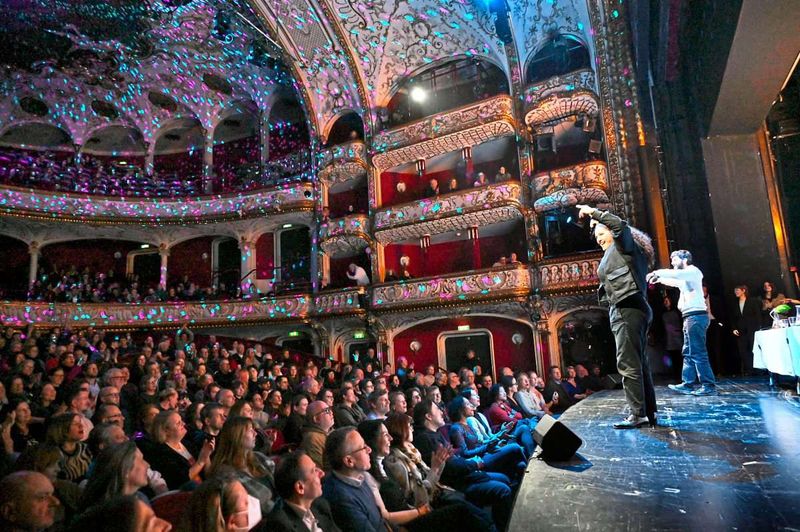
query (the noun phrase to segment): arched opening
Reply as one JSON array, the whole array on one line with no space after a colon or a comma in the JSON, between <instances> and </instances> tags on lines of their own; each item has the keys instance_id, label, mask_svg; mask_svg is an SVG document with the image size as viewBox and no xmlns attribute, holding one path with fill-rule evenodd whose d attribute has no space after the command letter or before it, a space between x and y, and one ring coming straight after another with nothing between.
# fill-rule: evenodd
<instances>
[{"instance_id":1,"label":"arched opening","mask_svg":"<svg viewBox=\"0 0 800 532\"><path fill-rule=\"evenodd\" d=\"M383 112L382 120L384 127L396 127L412 121L500 94L509 94L509 87L507 78L500 68L488 61L474 57L454 60L431 67L409 78L399 86Z\"/></svg>"},{"instance_id":2,"label":"arched opening","mask_svg":"<svg viewBox=\"0 0 800 532\"><path fill-rule=\"evenodd\" d=\"M588 368L593 364L599 365L603 374L616 373L616 350L607 312L599 309L575 311L563 317L558 323L557 331L562 357L562 366L581 364Z\"/></svg>"},{"instance_id":3,"label":"arched opening","mask_svg":"<svg viewBox=\"0 0 800 532\"><path fill-rule=\"evenodd\" d=\"M527 66L525 78L527 84L531 84L581 69L591 67L590 55L586 46L575 37L569 35L557 34L545 43L533 56Z\"/></svg>"},{"instance_id":4,"label":"arched opening","mask_svg":"<svg viewBox=\"0 0 800 532\"><path fill-rule=\"evenodd\" d=\"M551 209L539 215L537 219L545 257L554 257L589 251L596 251L598 248L588 225L579 221L576 207Z\"/></svg>"},{"instance_id":5,"label":"arched opening","mask_svg":"<svg viewBox=\"0 0 800 532\"><path fill-rule=\"evenodd\" d=\"M249 102L241 102L234 105L214 130L213 147L213 173L215 177L215 190L221 192L246 190L261 186L260 163L261 159L259 114L257 108Z\"/></svg>"},{"instance_id":6,"label":"arched opening","mask_svg":"<svg viewBox=\"0 0 800 532\"><path fill-rule=\"evenodd\" d=\"M199 182L203 172L203 153L205 132L199 120L192 118L183 118L175 121L160 131L155 143L153 162L153 170L157 183L164 189L178 188L188 193L200 191Z\"/></svg>"},{"instance_id":7,"label":"arched opening","mask_svg":"<svg viewBox=\"0 0 800 532\"><path fill-rule=\"evenodd\" d=\"M271 180L278 182L285 180L301 179L310 167L310 135L305 113L297 97L293 95L282 97L276 101L270 111L268 123L269 133L268 145L269 153L267 172Z\"/></svg>"},{"instance_id":8,"label":"arched opening","mask_svg":"<svg viewBox=\"0 0 800 532\"><path fill-rule=\"evenodd\" d=\"M212 285L215 286L220 294L235 294L239 286L239 281L241 277L241 253L238 242L234 238L228 237L221 237L212 241Z\"/></svg>"},{"instance_id":9,"label":"arched opening","mask_svg":"<svg viewBox=\"0 0 800 532\"><path fill-rule=\"evenodd\" d=\"M328 136L327 141L324 147L330 147L358 140L364 141L364 127L362 119L356 112L348 112L338 118L331 127Z\"/></svg>"},{"instance_id":10,"label":"arched opening","mask_svg":"<svg viewBox=\"0 0 800 532\"><path fill-rule=\"evenodd\" d=\"M72 182L75 173L74 162L74 150L70 135L61 128L47 123L33 122L10 126L0 137L0 182L5 184L53 190L66 187L66 183Z\"/></svg>"},{"instance_id":11,"label":"arched opening","mask_svg":"<svg viewBox=\"0 0 800 532\"><path fill-rule=\"evenodd\" d=\"M73 191L101 195L150 195L148 187L150 180L145 174L144 169L146 154L146 145L141 131L133 127L121 125L111 125L94 131L81 148L81 168Z\"/></svg>"},{"instance_id":12,"label":"arched opening","mask_svg":"<svg viewBox=\"0 0 800 532\"><path fill-rule=\"evenodd\" d=\"M289 227L279 232L279 250L280 284L275 290L282 292L297 290L304 290L310 286L311 274L310 262L311 256L311 236L309 227L305 226Z\"/></svg>"}]
</instances>

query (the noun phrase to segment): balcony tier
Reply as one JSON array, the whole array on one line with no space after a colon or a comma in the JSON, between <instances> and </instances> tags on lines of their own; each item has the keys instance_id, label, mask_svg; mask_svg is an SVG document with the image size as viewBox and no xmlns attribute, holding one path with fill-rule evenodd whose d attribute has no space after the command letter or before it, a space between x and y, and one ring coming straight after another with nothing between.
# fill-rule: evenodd
<instances>
[{"instance_id":1,"label":"balcony tier","mask_svg":"<svg viewBox=\"0 0 800 532\"><path fill-rule=\"evenodd\" d=\"M371 160L378 170L383 170L409 162L432 157L483 143L493 139L515 134L512 98L506 95L501 95L489 99L435 115L400 127L384 131L375 136L373 146L377 152Z\"/></svg>"},{"instance_id":2,"label":"balcony tier","mask_svg":"<svg viewBox=\"0 0 800 532\"><path fill-rule=\"evenodd\" d=\"M521 183L512 181L459 191L430 198L422 199L378 211L375 215L374 226L375 238L382 243L396 242L429 234L437 234L453 231L464 230L472 226L484 226L503 221L522 218L522 193Z\"/></svg>"},{"instance_id":3,"label":"balcony tier","mask_svg":"<svg viewBox=\"0 0 800 532\"><path fill-rule=\"evenodd\" d=\"M358 288L348 288L337 290L327 290L320 293L314 297L314 313L319 316L327 316L334 315L363 313L363 309L360 302L360 297L367 292L363 286Z\"/></svg>"},{"instance_id":4,"label":"balcony tier","mask_svg":"<svg viewBox=\"0 0 800 532\"><path fill-rule=\"evenodd\" d=\"M47 219L86 220L101 222L160 224L183 223L193 220L211 221L255 217L292 211L313 209L313 186L309 183L299 183L246 193L202 197L193 199L114 199L95 196L37 191L12 187L0 187L0 206L6 214L19 215Z\"/></svg>"},{"instance_id":5,"label":"balcony tier","mask_svg":"<svg viewBox=\"0 0 800 532\"><path fill-rule=\"evenodd\" d=\"M525 123L530 126L535 127L560 120L569 116L584 113L591 116L597 116L599 109L599 102L596 92L596 84L594 72L590 69L584 69L551 78L543 82L531 85L524 92L525 104Z\"/></svg>"},{"instance_id":6,"label":"balcony tier","mask_svg":"<svg viewBox=\"0 0 800 532\"><path fill-rule=\"evenodd\" d=\"M565 207L572 207L578 204L589 204L603 207L610 202L607 193L609 186L607 164L603 161L592 161L568 167L560 168L552 171L535 174L533 178L534 200L534 208L537 213L541 213Z\"/></svg>"},{"instance_id":7,"label":"balcony tier","mask_svg":"<svg viewBox=\"0 0 800 532\"><path fill-rule=\"evenodd\" d=\"M462 303L525 296L531 291L531 280L530 271L524 267L514 267L510 268L493 268L457 274L416 279L377 285L373 287L371 299L372 309L379 311L400 308L434 306L446 303Z\"/></svg>"},{"instance_id":8,"label":"balcony tier","mask_svg":"<svg viewBox=\"0 0 800 532\"><path fill-rule=\"evenodd\" d=\"M365 215L353 215L332 220L320 226L320 248L331 257L351 256L360 252L369 245L370 219Z\"/></svg>"},{"instance_id":9,"label":"balcony tier","mask_svg":"<svg viewBox=\"0 0 800 532\"><path fill-rule=\"evenodd\" d=\"M603 254L602 252L591 252L579 255L549 259L537 264L535 268L536 283L540 292L548 294L570 292L578 292L596 288L600 282L596 273Z\"/></svg>"},{"instance_id":10,"label":"balcony tier","mask_svg":"<svg viewBox=\"0 0 800 532\"><path fill-rule=\"evenodd\" d=\"M334 184L354 179L358 179L366 176L368 165L365 144L359 140L327 149L320 154L320 164L319 179L325 182L330 186Z\"/></svg>"}]
</instances>

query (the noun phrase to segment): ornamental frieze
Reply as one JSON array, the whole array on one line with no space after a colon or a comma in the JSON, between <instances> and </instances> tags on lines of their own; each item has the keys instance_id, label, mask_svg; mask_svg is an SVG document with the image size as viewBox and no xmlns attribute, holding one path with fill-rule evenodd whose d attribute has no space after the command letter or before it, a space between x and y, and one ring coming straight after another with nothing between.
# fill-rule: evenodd
<instances>
[{"instance_id":1,"label":"ornamental frieze","mask_svg":"<svg viewBox=\"0 0 800 532\"><path fill-rule=\"evenodd\" d=\"M359 161L337 161L322 169L318 174L320 180L331 186L338 183L343 183L352 180L363 179L367 174L367 170L366 163Z\"/></svg>"},{"instance_id":2,"label":"ornamental frieze","mask_svg":"<svg viewBox=\"0 0 800 532\"><path fill-rule=\"evenodd\" d=\"M596 91L596 78L593 70L589 69L581 69L545 80L528 86L524 92L524 100L526 111L535 106L539 102L554 94L568 91L581 90Z\"/></svg>"},{"instance_id":3,"label":"ornamental frieze","mask_svg":"<svg viewBox=\"0 0 800 532\"><path fill-rule=\"evenodd\" d=\"M90 303L84 304L62 303L0 303L0 320L4 326L24 326L30 324L43 327L62 326L66 323L72 326L89 326L105 328L157 326L182 323L205 324L222 323L230 325L238 322L271 321L302 319L308 316L310 309L310 299L305 295L246 301L177 302L144 304L104 304Z\"/></svg>"},{"instance_id":4,"label":"ornamental frieze","mask_svg":"<svg viewBox=\"0 0 800 532\"><path fill-rule=\"evenodd\" d=\"M373 163L380 171L408 162L421 159L428 159L440 154L479 144L492 139L515 134L512 99L508 96L502 95L417 121L402 127L388 130L376 135L372 145L377 154L373 156Z\"/></svg>"},{"instance_id":5,"label":"ornamental frieze","mask_svg":"<svg viewBox=\"0 0 800 532\"><path fill-rule=\"evenodd\" d=\"M526 268L500 269L493 269L471 272L471 273L397 282L375 286L372 291L372 309L381 310L395 307L450 303L461 303L472 300L480 300L527 294L531 287L530 271Z\"/></svg>"},{"instance_id":6,"label":"ornamental frieze","mask_svg":"<svg viewBox=\"0 0 800 532\"><path fill-rule=\"evenodd\" d=\"M597 271L603 254L593 252L576 257L550 261L538 264L535 269L537 288L542 292L547 293L573 291L595 288L599 282Z\"/></svg>"},{"instance_id":7,"label":"ornamental frieze","mask_svg":"<svg viewBox=\"0 0 800 532\"><path fill-rule=\"evenodd\" d=\"M249 217L288 211L312 208L313 186L309 183L298 183L252 192L232 195L174 199L139 199L103 197L40 191L11 187L0 187L0 209L7 214L18 214L54 218L105 220L121 222L152 223L175 223L187 220L193 220Z\"/></svg>"},{"instance_id":8,"label":"ornamental frieze","mask_svg":"<svg viewBox=\"0 0 800 532\"><path fill-rule=\"evenodd\" d=\"M367 160L365 143L361 141L354 141L332 147L322 151L319 155L319 162L318 167L323 169L328 165L335 162L344 161L351 161L362 162L365 166Z\"/></svg>"},{"instance_id":9,"label":"ornamental frieze","mask_svg":"<svg viewBox=\"0 0 800 532\"><path fill-rule=\"evenodd\" d=\"M362 310L360 299L366 290L362 287L357 289L353 288L331 291L326 291L319 294L314 297L314 310L315 314L322 315L349 314Z\"/></svg>"},{"instance_id":10,"label":"ornamental frieze","mask_svg":"<svg viewBox=\"0 0 800 532\"><path fill-rule=\"evenodd\" d=\"M589 90L577 90L554 93L545 98L539 99L530 107L526 107L525 116L525 124L535 128L542 125L557 122L573 115L585 114L591 116L597 116L599 112L599 105L598 98L594 92Z\"/></svg>"},{"instance_id":11,"label":"ornamental frieze","mask_svg":"<svg viewBox=\"0 0 800 532\"><path fill-rule=\"evenodd\" d=\"M366 215L353 215L331 220L326 223L321 224L319 228L320 242L321 249L331 257L346 256L355 254L361 251L369 245L370 220Z\"/></svg>"},{"instance_id":12,"label":"ornamental frieze","mask_svg":"<svg viewBox=\"0 0 800 532\"><path fill-rule=\"evenodd\" d=\"M609 201L607 194L609 188L607 166L604 161L592 161L573 166L535 174L532 181L535 211L540 214L552 210L568 207L572 207L578 204L589 204L608 209Z\"/></svg>"}]
</instances>

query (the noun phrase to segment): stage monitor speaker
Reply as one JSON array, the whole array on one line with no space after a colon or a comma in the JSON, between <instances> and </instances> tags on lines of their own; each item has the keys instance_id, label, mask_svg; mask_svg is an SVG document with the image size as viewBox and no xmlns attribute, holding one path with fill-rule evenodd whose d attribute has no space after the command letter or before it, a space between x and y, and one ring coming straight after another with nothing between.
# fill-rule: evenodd
<instances>
[{"instance_id":1,"label":"stage monitor speaker","mask_svg":"<svg viewBox=\"0 0 800 532\"><path fill-rule=\"evenodd\" d=\"M602 148L602 141L592 139L589 143L588 152L594 154L598 154L601 152Z\"/></svg>"},{"instance_id":2,"label":"stage monitor speaker","mask_svg":"<svg viewBox=\"0 0 800 532\"><path fill-rule=\"evenodd\" d=\"M604 384L607 389L622 389L622 376L619 374L610 374L606 376Z\"/></svg>"},{"instance_id":3,"label":"stage monitor speaker","mask_svg":"<svg viewBox=\"0 0 800 532\"><path fill-rule=\"evenodd\" d=\"M534 431L534 439L538 445L542 448L542 456L545 460L562 461L569 460L581 446L583 443L580 437L579 437L562 423L549 415L545 415L537 424Z\"/></svg>"}]
</instances>

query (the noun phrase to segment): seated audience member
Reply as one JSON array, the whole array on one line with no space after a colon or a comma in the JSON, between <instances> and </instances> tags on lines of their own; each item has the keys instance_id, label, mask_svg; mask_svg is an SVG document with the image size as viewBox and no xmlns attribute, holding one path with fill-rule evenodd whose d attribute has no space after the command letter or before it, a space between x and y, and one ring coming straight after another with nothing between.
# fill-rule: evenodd
<instances>
[{"instance_id":1,"label":"seated audience member","mask_svg":"<svg viewBox=\"0 0 800 532\"><path fill-rule=\"evenodd\" d=\"M88 471L92 458L88 445L82 441L88 439L88 434L85 434L84 426L78 414L68 412L55 416L50 420L47 431L47 442L56 446L60 449L61 455L57 477L63 479L78 483L84 479Z\"/></svg>"},{"instance_id":2,"label":"seated audience member","mask_svg":"<svg viewBox=\"0 0 800 532\"><path fill-rule=\"evenodd\" d=\"M108 423L116 425L124 430L126 419L119 407L115 404L104 403L97 406L92 421L95 426L99 424Z\"/></svg>"},{"instance_id":3,"label":"seated audience member","mask_svg":"<svg viewBox=\"0 0 800 532\"><path fill-rule=\"evenodd\" d=\"M283 457L278 464L275 474L275 486L280 499L255 532L291 532L306 531L337 532L341 530L334 521L329 504L322 496L322 485L321 480L326 474L318 467L310 457L302 451L296 451Z\"/></svg>"},{"instance_id":4,"label":"seated audience member","mask_svg":"<svg viewBox=\"0 0 800 532\"><path fill-rule=\"evenodd\" d=\"M500 384L492 386L487 399L492 402L486 412L486 416L493 430L497 431L504 427L504 425L508 425L508 430L513 437L526 451L526 456L530 457L535 447L532 436L532 431L536 424L536 419L525 419L520 412L513 409L507 400L507 394L504 386Z\"/></svg>"},{"instance_id":5,"label":"seated audience member","mask_svg":"<svg viewBox=\"0 0 800 532\"><path fill-rule=\"evenodd\" d=\"M314 401L308 408L306 414L306 425L303 432L300 448L308 455L319 468L324 468L324 450L327 437L334 425L334 419L332 408L326 403L322 401Z\"/></svg>"},{"instance_id":6,"label":"seated audience member","mask_svg":"<svg viewBox=\"0 0 800 532\"><path fill-rule=\"evenodd\" d=\"M310 401L307 395L303 393L299 393L292 398L292 412L289 416L283 429L284 440L287 444L294 445L298 445L302 439L303 429L306 422L306 412Z\"/></svg>"},{"instance_id":7,"label":"seated audience member","mask_svg":"<svg viewBox=\"0 0 800 532\"><path fill-rule=\"evenodd\" d=\"M192 494L187 511L184 515L184 524L178 529L189 532L236 532L255 528L262 521L261 505L255 497L249 495L242 483L233 477L223 476L218 476L205 481Z\"/></svg>"},{"instance_id":8,"label":"seated audience member","mask_svg":"<svg viewBox=\"0 0 800 532\"><path fill-rule=\"evenodd\" d=\"M567 366L567 378L562 381L564 387L571 399L575 402L577 402L585 398L588 394L583 389L577 381L577 372L573 366Z\"/></svg>"},{"instance_id":9,"label":"seated audience member","mask_svg":"<svg viewBox=\"0 0 800 532\"><path fill-rule=\"evenodd\" d=\"M550 413L548 405L544 401L542 396L536 389L531 386L531 382L529 377L526 373L521 371L517 375L518 390L515 392L514 397L516 403L522 412L526 417L540 419L546 414Z\"/></svg>"},{"instance_id":10,"label":"seated audience member","mask_svg":"<svg viewBox=\"0 0 800 532\"><path fill-rule=\"evenodd\" d=\"M439 184L437 179L430 179L428 185L423 193L423 197L428 198L436 196L440 194L440 189Z\"/></svg>"},{"instance_id":11,"label":"seated audience member","mask_svg":"<svg viewBox=\"0 0 800 532\"><path fill-rule=\"evenodd\" d=\"M43 531L49 528L54 524L59 501L54 495L54 487L50 480L43 474L31 471L20 471L10 474L0 479L0 530L9 532L24 531Z\"/></svg>"},{"instance_id":12,"label":"seated audience member","mask_svg":"<svg viewBox=\"0 0 800 532\"><path fill-rule=\"evenodd\" d=\"M489 183L484 172L479 172L473 184L473 187L479 187L484 186L489 184Z\"/></svg>"},{"instance_id":13,"label":"seated audience member","mask_svg":"<svg viewBox=\"0 0 800 532\"><path fill-rule=\"evenodd\" d=\"M85 386L78 383L72 383L69 387L64 398L64 403L67 407L67 411L76 415L84 427L83 435L84 434L83 440L87 439L90 432L93 427L93 423L87 418L85 414L91 407L91 401L88 390L88 385Z\"/></svg>"},{"instance_id":14,"label":"seated audience member","mask_svg":"<svg viewBox=\"0 0 800 532\"><path fill-rule=\"evenodd\" d=\"M177 411L163 411L156 416L153 425L155 444L152 448L143 450L145 458L152 468L161 473L170 490L178 489L189 481L200 482L202 473L211 462L210 457L214 447L214 442L207 440L203 443L199 455L195 458L182 442L186 432L185 424Z\"/></svg>"},{"instance_id":15,"label":"seated audience member","mask_svg":"<svg viewBox=\"0 0 800 532\"><path fill-rule=\"evenodd\" d=\"M407 402L405 394L401 390L397 390L389 393L390 412L395 412L405 414L407 413Z\"/></svg>"},{"instance_id":16,"label":"seated audience member","mask_svg":"<svg viewBox=\"0 0 800 532\"><path fill-rule=\"evenodd\" d=\"M254 497L260 501L261 510L264 514L271 510L274 503L274 484L271 471L273 464L265 455L254 450L256 443L256 431L252 420L245 417L235 417L226 421L219 435L212 460L207 473L209 477L222 475L234 478L240 482L250 496Z\"/></svg>"},{"instance_id":17,"label":"seated audience member","mask_svg":"<svg viewBox=\"0 0 800 532\"><path fill-rule=\"evenodd\" d=\"M81 506L84 511L89 508L103 503L118 496L136 495L145 500L148 499L138 491L148 485L147 471L149 467L142 454L133 442L125 442L104 449L99 455L94 463L93 473L84 489Z\"/></svg>"},{"instance_id":18,"label":"seated audience member","mask_svg":"<svg viewBox=\"0 0 800 532\"><path fill-rule=\"evenodd\" d=\"M189 432L184 439L184 444L193 456L198 456L206 440L215 441L227 418L222 407L219 403L207 403L200 412L199 418L201 423L202 429L198 431Z\"/></svg>"},{"instance_id":19,"label":"seated audience member","mask_svg":"<svg viewBox=\"0 0 800 532\"><path fill-rule=\"evenodd\" d=\"M384 276L384 282L386 283L393 282L401 280L400 279L396 271L392 269L387 269L386 273Z\"/></svg>"},{"instance_id":20,"label":"seated audience member","mask_svg":"<svg viewBox=\"0 0 800 532\"><path fill-rule=\"evenodd\" d=\"M442 404L446 405L449 404L452 399L459 395L459 389L462 383L457 373L453 372L449 372L447 376L447 385L443 388L440 387Z\"/></svg>"},{"instance_id":21,"label":"seated audience member","mask_svg":"<svg viewBox=\"0 0 800 532\"><path fill-rule=\"evenodd\" d=\"M168 388L159 392L159 401L158 405L161 411L168 410L176 410L178 406L179 393L173 388Z\"/></svg>"},{"instance_id":22,"label":"seated audience member","mask_svg":"<svg viewBox=\"0 0 800 532\"><path fill-rule=\"evenodd\" d=\"M384 419L390 410L390 404L387 391L385 390L376 390L370 394L368 401L369 409L367 413L366 419L374 420L375 419Z\"/></svg>"},{"instance_id":23,"label":"seated audience member","mask_svg":"<svg viewBox=\"0 0 800 532\"><path fill-rule=\"evenodd\" d=\"M448 193L457 191L459 189L458 182L457 178L454 177L449 180L446 191Z\"/></svg>"},{"instance_id":24,"label":"seated audience member","mask_svg":"<svg viewBox=\"0 0 800 532\"><path fill-rule=\"evenodd\" d=\"M464 493L468 501L479 507L491 505L493 519L499 530L504 529L510 516L513 497L509 478L500 473L480 471L477 463L458 456L451 456L446 463L440 479L443 483ZM439 447L448 447L449 443L440 430L445 424L441 409L432 401L426 398L414 408L414 445L419 451L424 462L431 467L434 454Z\"/></svg>"},{"instance_id":25,"label":"seated audience member","mask_svg":"<svg viewBox=\"0 0 800 532\"><path fill-rule=\"evenodd\" d=\"M591 364L591 374L583 365L579 364L575 366L577 376L577 380L581 387L588 392L594 393L605 389L605 386L600 376L600 366L596 364Z\"/></svg>"},{"instance_id":26,"label":"seated audience member","mask_svg":"<svg viewBox=\"0 0 800 532\"><path fill-rule=\"evenodd\" d=\"M358 400L353 385L346 385L339 391L339 400L334 410L335 425L338 427L351 426L355 427L367 417L358 404Z\"/></svg>"},{"instance_id":27,"label":"seated audience member","mask_svg":"<svg viewBox=\"0 0 800 532\"><path fill-rule=\"evenodd\" d=\"M516 399L517 393L519 390L517 379L512 375L503 375L500 380L500 382L505 390L507 396L506 401L514 410L522 414L524 418L534 418L538 421L539 417L529 415L521 408Z\"/></svg>"},{"instance_id":28,"label":"seated audience member","mask_svg":"<svg viewBox=\"0 0 800 532\"><path fill-rule=\"evenodd\" d=\"M420 389L415 386L413 386L405 390L407 408L406 413L410 415L413 411L414 407L422 400Z\"/></svg>"},{"instance_id":29,"label":"seated audience member","mask_svg":"<svg viewBox=\"0 0 800 532\"><path fill-rule=\"evenodd\" d=\"M563 385L561 369L557 366L551 366L549 374L549 379L544 389L543 396L548 403L552 402L551 411L557 414L564 412L568 407L572 406L574 402Z\"/></svg>"},{"instance_id":30,"label":"seated audience member","mask_svg":"<svg viewBox=\"0 0 800 532\"><path fill-rule=\"evenodd\" d=\"M79 508L83 490L78 484L62 479L57 479L58 465L61 455L59 448L53 444L45 443L29 447L19 456L14 465L16 471L36 472L45 475L55 488L55 495L61 504L56 508L56 524L68 523L77 512Z\"/></svg>"},{"instance_id":31,"label":"seated audience member","mask_svg":"<svg viewBox=\"0 0 800 532\"><path fill-rule=\"evenodd\" d=\"M41 423L31 423L32 418L30 405L27 401L19 400L10 403L4 408L0 409L0 420L6 420L8 415L13 413L13 423L9 429L10 438L13 444L11 449L6 449L7 454L16 453L20 453L25 450L28 446L33 446L44 440L44 436Z\"/></svg>"},{"instance_id":32,"label":"seated audience member","mask_svg":"<svg viewBox=\"0 0 800 532\"><path fill-rule=\"evenodd\" d=\"M508 172L504 166L501 166L499 170L494 179L495 183L498 183L511 180L513 179L512 175Z\"/></svg>"},{"instance_id":33,"label":"seated audience member","mask_svg":"<svg viewBox=\"0 0 800 532\"><path fill-rule=\"evenodd\" d=\"M112 530L122 532L169 532L172 528L168 522L156 516L151 507L145 502L133 495L115 497L93 507L79 517L68 530L68 532L84 532L88 530Z\"/></svg>"},{"instance_id":34,"label":"seated audience member","mask_svg":"<svg viewBox=\"0 0 800 532\"><path fill-rule=\"evenodd\" d=\"M451 423L449 435L455 453L463 458L476 460L482 470L502 473L511 479L519 481L525 472L528 456L520 446L513 442L503 443L500 438L492 438L483 442L477 432L467 423L467 419L474 415L474 408L471 402L462 396L457 396L448 406Z\"/></svg>"}]
</instances>

